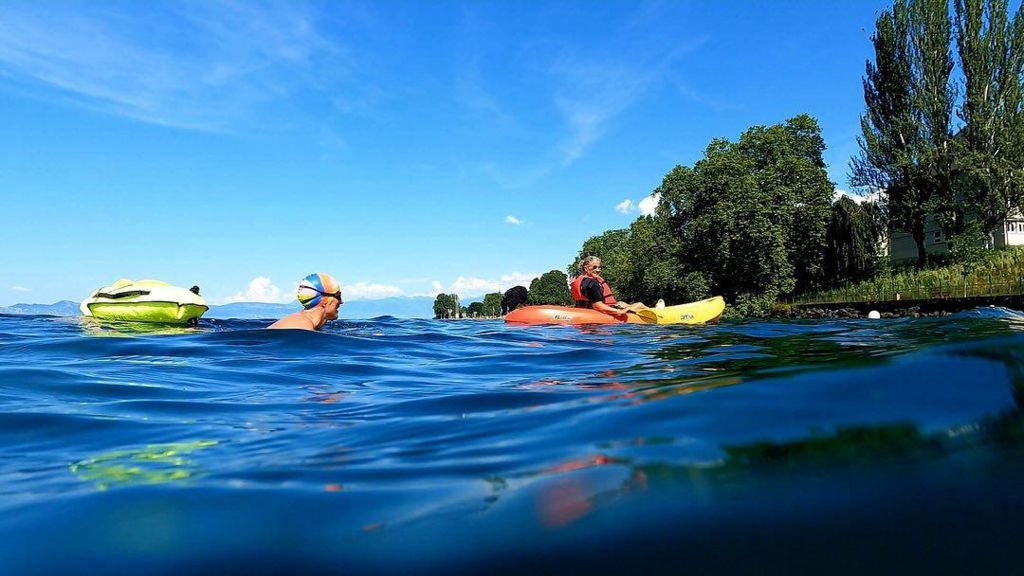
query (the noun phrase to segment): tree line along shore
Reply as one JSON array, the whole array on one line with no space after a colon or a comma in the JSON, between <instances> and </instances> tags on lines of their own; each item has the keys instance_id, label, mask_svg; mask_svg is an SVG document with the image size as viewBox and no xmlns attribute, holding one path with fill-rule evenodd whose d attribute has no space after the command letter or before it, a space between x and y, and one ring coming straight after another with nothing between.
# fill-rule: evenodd
<instances>
[{"instance_id":1,"label":"tree line along shore","mask_svg":"<svg viewBox=\"0 0 1024 576\"><path fill-rule=\"evenodd\" d=\"M913 293L918 299L962 297L999 283L1001 290L1024 294L1024 254L1018 248L996 252L993 231L1009 219L1024 218L1024 27L1020 5L1013 11L1006 0L899 0L877 18L862 79L864 102L857 153L849 162L848 175L858 197L837 193L823 158L826 145L816 118L804 113L776 124L752 126L734 140L714 138L694 165L672 167L652 193L658 204L653 214L638 217L627 228L610 230L587 239L565 273L554 269L530 284L529 304L569 304L567 284L586 254L601 257L603 275L621 299L626 301L684 303L715 295L725 296L733 316L765 316L782 306L797 306L842 298L859 299L873 290L877 296L895 300ZM434 314L491 315L500 312L501 294L494 293L462 310L455 295L439 295ZM913 239L916 256L901 263L889 257L890 240L901 232ZM948 240L940 254L929 252L924 235L929 226L937 226Z\"/></svg>"}]
</instances>

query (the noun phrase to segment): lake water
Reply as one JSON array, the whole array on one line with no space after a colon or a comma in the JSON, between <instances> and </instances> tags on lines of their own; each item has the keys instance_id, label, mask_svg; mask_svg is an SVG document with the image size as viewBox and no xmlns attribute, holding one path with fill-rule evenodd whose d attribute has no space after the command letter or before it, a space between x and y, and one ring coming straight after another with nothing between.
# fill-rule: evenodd
<instances>
[{"instance_id":1,"label":"lake water","mask_svg":"<svg viewBox=\"0 0 1024 576\"><path fill-rule=\"evenodd\" d=\"M390 319L334 322L322 334L260 330L267 322L209 320L196 329L148 333L80 318L0 316L0 574L135 573L376 573L380 572L601 573L858 573L873 572L1010 573L1018 570L1024 503L1024 314L1002 309L982 309L943 318L817 322L730 321L714 326L517 327L494 321L440 322Z\"/></svg>"}]
</instances>

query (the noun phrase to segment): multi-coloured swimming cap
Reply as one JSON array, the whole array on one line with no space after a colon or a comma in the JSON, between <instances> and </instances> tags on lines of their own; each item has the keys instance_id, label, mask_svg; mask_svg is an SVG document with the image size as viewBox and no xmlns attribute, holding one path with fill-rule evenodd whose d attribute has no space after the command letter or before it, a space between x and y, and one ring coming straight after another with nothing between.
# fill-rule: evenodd
<instances>
[{"instance_id":1,"label":"multi-coloured swimming cap","mask_svg":"<svg viewBox=\"0 0 1024 576\"><path fill-rule=\"evenodd\" d=\"M336 279L330 275L325 273L314 273L305 277L299 284L297 290L297 298L306 310L318 305L321 301L324 295L332 295L340 292L340 285Z\"/></svg>"}]
</instances>

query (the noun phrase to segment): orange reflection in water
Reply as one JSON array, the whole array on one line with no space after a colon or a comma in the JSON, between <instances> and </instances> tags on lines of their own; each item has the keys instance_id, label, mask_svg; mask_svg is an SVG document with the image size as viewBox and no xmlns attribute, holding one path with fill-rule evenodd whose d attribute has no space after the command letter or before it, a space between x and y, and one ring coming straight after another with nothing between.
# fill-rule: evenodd
<instances>
[{"instance_id":1,"label":"orange reflection in water","mask_svg":"<svg viewBox=\"0 0 1024 576\"><path fill-rule=\"evenodd\" d=\"M536 512L540 524L547 528L560 528L584 518L594 509L601 497L588 482L585 475L566 475L541 489L536 501ZM588 458L576 459L545 469L541 474L555 474L572 472L604 465L623 465L627 461L600 454ZM617 492L619 496L627 494L646 491L648 487L648 478L643 470L633 470L627 479L618 487Z\"/></svg>"},{"instance_id":2,"label":"orange reflection in water","mask_svg":"<svg viewBox=\"0 0 1024 576\"><path fill-rule=\"evenodd\" d=\"M594 507L590 499L591 491L580 479L568 476L544 488L539 495L537 502L537 512L541 525L548 527L555 528L567 525L583 517ZM612 464L622 463L622 460L615 459L603 454L597 454L592 456L570 460L542 470L540 474L562 474Z\"/></svg>"},{"instance_id":3,"label":"orange reflection in water","mask_svg":"<svg viewBox=\"0 0 1024 576\"><path fill-rule=\"evenodd\" d=\"M593 505L588 498L589 492L581 482L570 478L566 478L542 491L537 502L537 511L540 522L543 526L551 528L561 527L576 521L584 516L592 509Z\"/></svg>"},{"instance_id":4,"label":"orange reflection in water","mask_svg":"<svg viewBox=\"0 0 1024 576\"><path fill-rule=\"evenodd\" d=\"M543 470L542 473L547 474L553 474L569 472L609 464L620 463L623 461L614 459L602 454L599 454L594 456L571 460Z\"/></svg>"}]
</instances>

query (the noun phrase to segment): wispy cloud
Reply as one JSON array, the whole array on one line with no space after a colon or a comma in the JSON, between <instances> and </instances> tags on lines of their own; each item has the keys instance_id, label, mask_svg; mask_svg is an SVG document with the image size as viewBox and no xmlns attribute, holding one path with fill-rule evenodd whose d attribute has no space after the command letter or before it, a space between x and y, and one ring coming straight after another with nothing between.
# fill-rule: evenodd
<instances>
[{"instance_id":1,"label":"wispy cloud","mask_svg":"<svg viewBox=\"0 0 1024 576\"><path fill-rule=\"evenodd\" d=\"M18 285L14 285L9 289L16 292L30 292L33 290L30 288Z\"/></svg>"},{"instance_id":2,"label":"wispy cloud","mask_svg":"<svg viewBox=\"0 0 1024 576\"><path fill-rule=\"evenodd\" d=\"M507 215L505 218L505 223L512 225L518 225L522 224L522 221L518 218L512 215Z\"/></svg>"},{"instance_id":3,"label":"wispy cloud","mask_svg":"<svg viewBox=\"0 0 1024 576\"><path fill-rule=\"evenodd\" d=\"M545 160L526 166L505 166L494 161L486 161L470 168L483 173L490 178L500 187L509 190L514 190L532 186L550 174L555 166L550 162Z\"/></svg>"},{"instance_id":4,"label":"wispy cloud","mask_svg":"<svg viewBox=\"0 0 1024 576\"><path fill-rule=\"evenodd\" d=\"M519 93L539 94L537 87L544 89L552 109L543 109L542 125L527 126L533 114L521 114L515 123L521 138L543 133L545 143L535 147L536 155L527 161L490 160L476 163L471 167L491 178L499 186L506 189L529 188L559 169L567 167L586 155L589 149L606 135L620 116L637 105L655 88L672 80L683 57L705 43L709 36L701 33L687 34L679 24L681 11L690 10L667 3L649 3L641 6L601 37L598 43L559 42L560 49L551 49L543 42L525 43L542 49L523 49L529 56L528 66L516 68L523 61L514 59L501 69L506 78L515 77L530 88ZM512 123L495 94L495 83L487 83L486 53L481 53L478 44L470 41L466 47L470 54L456 64L456 99L472 112L490 115L499 123ZM463 22L469 37L494 36L493 25L472 10Z\"/></svg>"},{"instance_id":5,"label":"wispy cloud","mask_svg":"<svg viewBox=\"0 0 1024 576\"><path fill-rule=\"evenodd\" d=\"M711 97L691 87L690 84L677 77L671 80L678 94L690 101L717 112L728 111L737 111L743 108L742 106L719 99Z\"/></svg>"},{"instance_id":6,"label":"wispy cloud","mask_svg":"<svg viewBox=\"0 0 1024 576\"><path fill-rule=\"evenodd\" d=\"M514 122L512 117L487 88L483 78L478 60L470 59L463 62L456 72L454 86L456 100L471 111L489 118L497 124L504 127L512 127Z\"/></svg>"},{"instance_id":7,"label":"wispy cloud","mask_svg":"<svg viewBox=\"0 0 1024 576\"><path fill-rule=\"evenodd\" d=\"M632 19L602 42L603 51L595 54L582 54L565 51L556 58L550 70L557 84L553 101L570 129L560 148L563 165L571 164L583 156L589 148L604 135L612 121L643 98L657 84L666 78L682 56L694 50L707 41L706 35L678 40L678 29L665 27L659 6L641 8Z\"/></svg>"},{"instance_id":8,"label":"wispy cloud","mask_svg":"<svg viewBox=\"0 0 1024 576\"><path fill-rule=\"evenodd\" d=\"M97 110L150 123L204 131L228 130L238 121L254 119L263 104L288 98L295 91L315 88L349 71L349 57L343 48L317 31L316 14L306 7L289 2L233 3L215 2L171 3L145 10L121 10L124 5L65 2L47 5L17 2L0 4L0 71L7 80L35 90L44 98L56 97Z\"/></svg>"},{"instance_id":9,"label":"wispy cloud","mask_svg":"<svg viewBox=\"0 0 1024 576\"><path fill-rule=\"evenodd\" d=\"M567 59L555 65L556 73L564 78L562 85L555 97L555 102L569 126L570 133L560 146L563 163L567 165L582 157L588 148L604 134L608 122L621 113L645 92L656 76L654 71L626 65L615 65L608 62L581 62Z\"/></svg>"},{"instance_id":10,"label":"wispy cloud","mask_svg":"<svg viewBox=\"0 0 1024 576\"><path fill-rule=\"evenodd\" d=\"M453 41L456 47L453 89L455 101L466 109L469 113L487 120L504 129L515 128L515 121L508 106L500 102L494 91L494 83L488 81L485 75L486 65L494 59L493 55L489 58L486 49L502 31L501 24L490 19L484 6L467 3L462 6L457 36Z\"/></svg>"}]
</instances>

